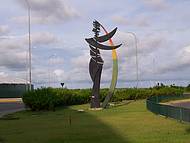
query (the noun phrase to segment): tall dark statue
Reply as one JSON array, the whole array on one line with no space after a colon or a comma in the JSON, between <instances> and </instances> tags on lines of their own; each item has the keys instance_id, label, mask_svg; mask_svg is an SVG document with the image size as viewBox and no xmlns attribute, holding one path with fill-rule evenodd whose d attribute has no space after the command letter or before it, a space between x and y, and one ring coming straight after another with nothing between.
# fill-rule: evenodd
<instances>
[{"instance_id":1,"label":"tall dark statue","mask_svg":"<svg viewBox=\"0 0 190 143\"><path fill-rule=\"evenodd\" d=\"M93 30L92 30L95 34L93 38L89 38L85 39L88 44L89 44L90 50L90 55L91 57L89 65L89 71L91 78L93 82L92 94L91 99L91 108L100 108L100 104L99 95L100 87L101 75L104 61L103 60L100 54L100 50L98 49L107 50L112 50L117 48L121 46L122 45L110 46L104 45L99 43L103 42L108 41L115 33L117 29L116 27L112 32L111 32L105 35L101 36L99 36L100 31L100 27L101 25L98 21L94 21L93 24Z\"/></svg>"}]
</instances>

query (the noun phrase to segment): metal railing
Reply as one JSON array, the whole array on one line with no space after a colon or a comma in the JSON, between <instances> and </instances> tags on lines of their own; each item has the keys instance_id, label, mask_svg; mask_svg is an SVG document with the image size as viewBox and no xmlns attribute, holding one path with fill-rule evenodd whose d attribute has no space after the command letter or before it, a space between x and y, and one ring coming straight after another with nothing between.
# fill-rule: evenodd
<instances>
[{"instance_id":1,"label":"metal railing","mask_svg":"<svg viewBox=\"0 0 190 143\"><path fill-rule=\"evenodd\" d=\"M156 114L162 115L166 117L172 118L181 121L190 122L190 108L178 107L173 106L164 104L160 104L160 102L166 101L179 99L183 99L190 98L190 95L188 94L182 94L184 95L179 95L163 96L155 96L149 97L146 101L146 105L148 110Z\"/></svg>"}]
</instances>

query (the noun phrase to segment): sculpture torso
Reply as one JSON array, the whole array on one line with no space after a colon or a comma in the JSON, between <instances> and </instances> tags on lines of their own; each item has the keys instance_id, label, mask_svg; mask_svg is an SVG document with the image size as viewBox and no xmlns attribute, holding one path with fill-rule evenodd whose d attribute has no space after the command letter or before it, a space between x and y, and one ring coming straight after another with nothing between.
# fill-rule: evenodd
<instances>
[{"instance_id":1,"label":"sculpture torso","mask_svg":"<svg viewBox=\"0 0 190 143\"><path fill-rule=\"evenodd\" d=\"M96 62L97 62L97 64L103 65L104 62L100 54L100 53L99 49L92 47L94 46L89 45L90 49L90 55L92 60Z\"/></svg>"}]
</instances>

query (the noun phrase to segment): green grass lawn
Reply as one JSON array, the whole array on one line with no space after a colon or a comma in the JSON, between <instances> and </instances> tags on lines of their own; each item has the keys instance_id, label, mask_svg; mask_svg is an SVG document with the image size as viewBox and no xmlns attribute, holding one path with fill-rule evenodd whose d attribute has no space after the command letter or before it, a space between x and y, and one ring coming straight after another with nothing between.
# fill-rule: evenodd
<instances>
[{"instance_id":1,"label":"green grass lawn","mask_svg":"<svg viewBox=\"0 0 190 143\"><path fill-rule=\"evenodd\" d=\"M136 101L126 105L111 108L106 110L98 111L92 111L88 110L89 105L72 106L69 108L60 108L53 112L36 112L26 111L20 112L13 114L13 120L0 120L0 143L190 143L190 123L181 123L172 119L167 119L163 117L159 116L147 111L146 107L145 100L140 101ZM84 108L85 112L81 113L76 110Z\"/></svg>"}]
</instances>

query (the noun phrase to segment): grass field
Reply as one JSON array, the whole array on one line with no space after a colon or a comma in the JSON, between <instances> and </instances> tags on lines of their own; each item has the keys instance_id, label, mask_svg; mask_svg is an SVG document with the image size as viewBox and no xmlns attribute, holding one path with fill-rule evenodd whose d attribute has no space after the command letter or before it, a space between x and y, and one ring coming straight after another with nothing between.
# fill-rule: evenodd
<instances>
[{"instance_id":1,"label":"grass field","mask_svg":"<svg viewBox=\"0 0 190 143\"><path fill-rule=\"evenodd\" d=\"M181 123L172 119L167 119L163 117L155 115L152 113L146 110L145 100L139 100L126 105L111 108L106 110L98 111L92 111L88 110L89 105L72 106L69 108L60 108L53 112L35 112L25 111L13 114L13 116L8 116L11 118L0 119L0 143L190 143L190 123ZM78 112L77 109L84 109L86 112Z\"/></svg>"}]
</instances>

